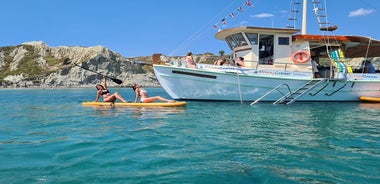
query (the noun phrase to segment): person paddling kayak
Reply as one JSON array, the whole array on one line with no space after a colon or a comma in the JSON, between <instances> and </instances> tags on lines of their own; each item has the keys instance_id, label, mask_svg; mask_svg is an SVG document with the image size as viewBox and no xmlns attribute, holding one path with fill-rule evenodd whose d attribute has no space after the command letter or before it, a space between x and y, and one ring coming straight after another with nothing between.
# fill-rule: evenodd
<instances>
[{"instance_id":1,"label":"person paddling kayak","mask_svg":"<svg viewBox=\"0 0 380 184\"><path fill-rule=\"evenodd\" d=\"M107 77L103 76L103 82L104 86L100 84L98 84L96 85L97 93L95 101L98 102L98 101L101 95L103 97L103 101L106 102L115 102L117 99L123 102L128 102L117 92L111 94L109 90L107 89L106 78Z\"/></svg>"}]
</instances>

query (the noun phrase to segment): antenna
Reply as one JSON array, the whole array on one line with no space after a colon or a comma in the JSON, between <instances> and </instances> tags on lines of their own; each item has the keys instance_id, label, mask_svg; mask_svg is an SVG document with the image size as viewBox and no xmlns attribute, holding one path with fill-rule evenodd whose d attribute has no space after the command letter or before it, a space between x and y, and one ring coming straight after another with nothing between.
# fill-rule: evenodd
<instances>
[{"instance_id":1,"label":"antenna","mask_svg":"<svg viewBox=\"0 0 380 184\"><path fill-rule=\"evenodd\" d=\"M307 28L307 0L303 0L303 6L302 21L302 25L301 34L304 35L306 34Z\"/></svg>"}]
</instances>

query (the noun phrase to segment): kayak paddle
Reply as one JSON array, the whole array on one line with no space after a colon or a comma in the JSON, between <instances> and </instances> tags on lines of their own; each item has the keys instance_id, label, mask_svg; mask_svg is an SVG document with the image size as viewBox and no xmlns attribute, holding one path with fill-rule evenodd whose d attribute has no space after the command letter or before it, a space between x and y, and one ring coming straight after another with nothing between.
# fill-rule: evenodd
<instances>
[{"instance_id":1,"label":"kayak paddle","mask_svg":"<svg viewBox=\"0 0 380 184\"><path fill-rule=\"evenodd\" d=\"M73 63L74 65L88 71L90 71L97 74L102 75L110 79L114 82L118 84L122 84L123 82L122 80L107 76L100 73L96 71L92 70L88 68L83 67L75 63ZM67 58L64 62L65 66L66 65L71 63Z\"/></svg>"}]
</instances>

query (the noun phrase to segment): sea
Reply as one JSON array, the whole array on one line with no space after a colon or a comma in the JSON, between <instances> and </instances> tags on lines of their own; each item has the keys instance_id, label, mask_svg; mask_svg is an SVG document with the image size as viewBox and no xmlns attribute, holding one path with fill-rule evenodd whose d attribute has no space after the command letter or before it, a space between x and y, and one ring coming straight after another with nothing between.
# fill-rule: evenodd
<instances>
[{"instance_id":1,"label":"sea","mask_svg":"<svg viewBox=\"0 0 380 184\"><path fill-rule=\"evenodd\" d=\"M380 104L352 102L343 103L331 102L296 102L291 105L274 105L263 101L251 106L249 102L233 102L187 101L186 107L92 107L82 106L82 102L95 100L96 88L68 88L66 89L0 89L0 183L9 184L82 183L142 183L204 183L209 184L234 183L292 183L328 183L380 183ZM111 92L119 91L128 101L134 100L134 94L131 88L111 88ZM151 96L159 95L170 98L162 88L146 88Z\"/></svg>"}]
</instances>

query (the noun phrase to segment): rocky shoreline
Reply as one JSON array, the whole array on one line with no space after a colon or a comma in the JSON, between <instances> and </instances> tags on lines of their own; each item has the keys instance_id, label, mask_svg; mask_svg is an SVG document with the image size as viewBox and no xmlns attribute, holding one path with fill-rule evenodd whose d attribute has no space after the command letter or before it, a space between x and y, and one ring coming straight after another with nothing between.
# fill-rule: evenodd
<instances>
[{"instance_id":1,"label":"rocky shoreline","mask_svg":"<svg viewBox=\"0 0 380 184\"><path fill-rule=\"evenodd\" d=\"M109 80L108 85L111 87L129 86L135 83L148 87L158 87L160 86L154 74L152 66L153 63L166 63L172 60L182 60L184 56L169 57L159 54L153 54L153 56L146 56L131 58L127 58L102 46L85 47L79 46L67 47L69 46L50 47L43 42L39 41L37 42L28 42L15 46L0 47L0 88L73 88L92 87L96 84L101 82L102 78L101 74L122 80L124 82L119 85ZM198 62L203 63L212 62L218 57L209 53L194 56Z\"/></svg>"}]
</instances>

